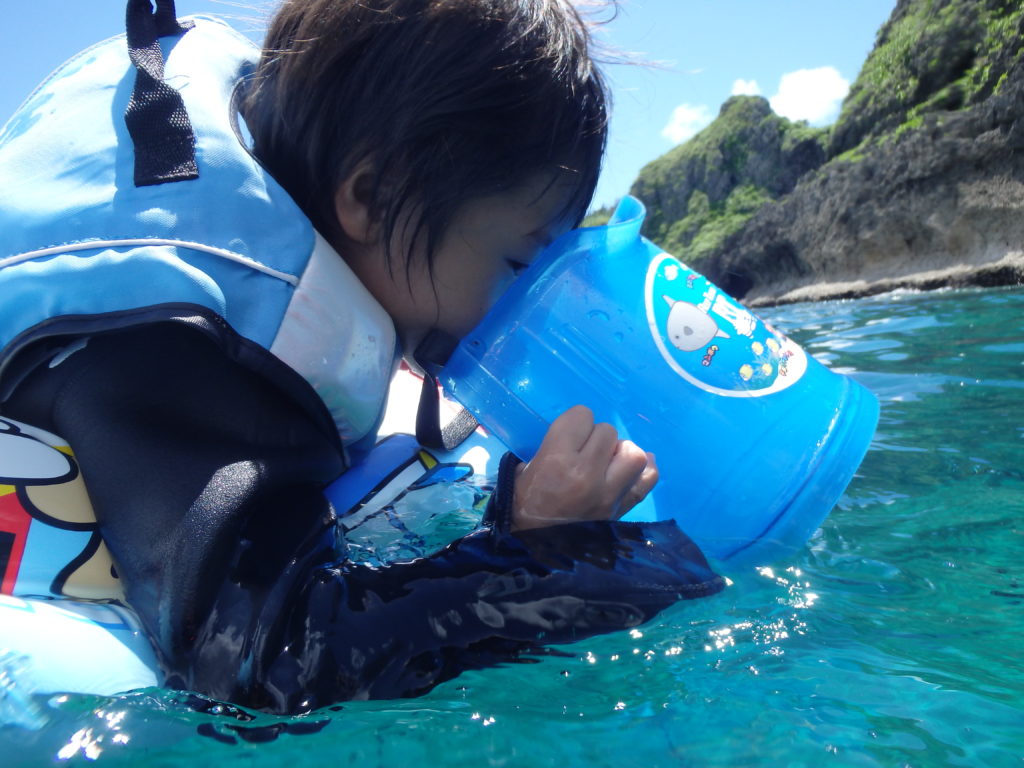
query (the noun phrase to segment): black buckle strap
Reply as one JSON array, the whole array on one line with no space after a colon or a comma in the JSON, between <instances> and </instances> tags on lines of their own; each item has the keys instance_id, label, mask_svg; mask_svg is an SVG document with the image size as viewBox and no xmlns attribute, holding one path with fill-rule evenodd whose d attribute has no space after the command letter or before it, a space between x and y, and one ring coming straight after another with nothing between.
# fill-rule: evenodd
<instances>
[{"instance_id":1,"label":"black buckle strap","mask_svg":"<svg viewBox=\"0 0 1024 768\"><path fill-rule=\"evenodd\" d=\"M443 332L433 330L425 336L415 350L414 361L424 374L416 421L416 437L419 444L427 448L446 452L452 450L465 441L478 425L477 420L463 407L443 428L440 423L440 395L438 375L458 343L457 339Z\"/></svg>"},{"instance_id":2,"label":"black buckle strap","mask_svg":"<svg viewBox=\"0 0 1024 768\"><path fill-rule=\"evenodd\" d=\"M155 12L150 0L127 0L126 26L129 55L136 69L135 85L125 115L125 121L135 148L134 182L137 187L198 178L199 174L195 156L195 138L192 126L180 93L164 82L164 59L159 43L159 37L184 35L194 25L190 22L178 23L173 0L156 0Z\"/></svg>"}]
</instances>

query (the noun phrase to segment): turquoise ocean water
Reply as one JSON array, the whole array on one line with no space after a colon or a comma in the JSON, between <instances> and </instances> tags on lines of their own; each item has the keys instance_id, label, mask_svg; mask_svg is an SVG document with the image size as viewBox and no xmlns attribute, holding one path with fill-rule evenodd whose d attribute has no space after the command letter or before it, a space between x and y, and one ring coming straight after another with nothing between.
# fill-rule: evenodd
<instances>
[{"instance_id":1,"label":"turquoise ocean water","mask_svg":"<svg viewBox=\"0 0 1024 768\"><path fill-rule=\"evenodd\" d=\"M200 713L188 696L153 690L109 698L81 696L34 698L18 702L12 692L0 693L0 711L24 724L0 726L0 766L53 764L275 766L686 766L1024 766L1024 289L890 295L857 301L794 305L760 313L822 361L871 387L883 403L880 426L871 450L843 500L801 553L769 567L731 574L734 583L718 597L678 605L647 626L562 648L566 655L463 675L419 699L343 705L302 718L277 718L210 706Z\"/></svg>"}]
</instances>

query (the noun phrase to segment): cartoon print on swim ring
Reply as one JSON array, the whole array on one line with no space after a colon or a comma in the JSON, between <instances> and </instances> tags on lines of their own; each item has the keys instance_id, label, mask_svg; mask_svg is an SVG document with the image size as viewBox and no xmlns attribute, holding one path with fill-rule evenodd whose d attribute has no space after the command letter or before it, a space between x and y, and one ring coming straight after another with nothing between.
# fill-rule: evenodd
<instances>
[{"instance_id":1,"label":"cartoon print on swim ring","mask_svg":"<svg viewBox=\"0 0 1024 768\"><path fill-rule=\"evenodd\" d=\"M0 580L0 592L22 596L52 595L92 600L123 600L123 591L106 546L102 540L86 489L73 454L62 439L43 430L6 418L0 418Z\"/></svg>"},{"instance_id":2,"label":"cartoon print on swim ring","mask_svg":"<svg viewBox=\"0 0 1024 768\"><path fill-rule=\"evenodd\" d=\"M768 326L701 275L695 273L674 257L660 252L649 264L645 282L645 301L648 323L653 340L666 363L685 380L705 391L726 396L759 396L781 391L796 382L806 370L807 360L803 350L784 336Z\"/></svg>"}]
</instances>

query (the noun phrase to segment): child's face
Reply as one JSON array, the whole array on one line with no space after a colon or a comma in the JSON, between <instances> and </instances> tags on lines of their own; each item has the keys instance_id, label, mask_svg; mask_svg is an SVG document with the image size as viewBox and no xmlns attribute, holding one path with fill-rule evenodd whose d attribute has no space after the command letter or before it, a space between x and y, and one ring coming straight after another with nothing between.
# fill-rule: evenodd
<instances>
[{"instance_id":1,"label":"child's face","mask_svg":"<svg viewBox=\"0 0 1024 768\"><path fill-rule=\"evenodd\" d=\"M572 221L558 220L573 189L568 181L552 182L546 175L508 192L480 198L467 203L456 215L435 253L432 276L423 257L398 247L393 248L392 267L389 271L382 245L371 247L348 263L392 318L405 354L411 354L426 333L435 327L460 339L475 326L526 265L530 264L547 244L570 228Z\"/></svg>"}]
</instances>

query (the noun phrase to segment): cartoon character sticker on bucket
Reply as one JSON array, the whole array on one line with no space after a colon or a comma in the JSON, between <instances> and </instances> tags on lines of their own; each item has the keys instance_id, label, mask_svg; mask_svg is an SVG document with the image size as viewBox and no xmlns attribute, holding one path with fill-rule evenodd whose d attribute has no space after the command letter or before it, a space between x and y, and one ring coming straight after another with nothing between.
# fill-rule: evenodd
<instances>
[{"instance_id":1,"label":"cartoon character sticker on bucket","mask_svg":"<svg viewBox=\"0 0 1024 768\"><path fill-rule=\"evenodd\" d=\"M660 253L650 262L645 283L645 300L648 323L654 342L668 365L685 380L705 391L726 396L761 396L781 391L799 380L807 366L806 355L800 347L769 327L702 276L692 271L676 258L666 253Z\"/></svg>"}]
</instances>

